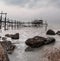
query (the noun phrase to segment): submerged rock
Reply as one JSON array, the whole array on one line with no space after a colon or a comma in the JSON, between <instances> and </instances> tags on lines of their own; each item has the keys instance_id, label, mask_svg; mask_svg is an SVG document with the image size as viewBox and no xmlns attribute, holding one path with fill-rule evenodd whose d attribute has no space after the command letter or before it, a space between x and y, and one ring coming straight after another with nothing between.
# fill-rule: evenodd
<instances>
[{"instance_id":1,"label":"submerged rock","mask_svg":"<svg viewBox=\"0 0 60 61\"><path fill-rule=\"evenodd\" d=\"M6 37L2 37L2 40L5 41L8 39Z\"/></svg>"},{"instance_id":2,"label":"submerged rock","mask_svg":"<svg viewBox=\"0 0 60 61\"><path fill-rule=\"evenodd\" d=\"M44 45L45 38L44 37L36 36L33 38L29 38L31 39L26 40L25 44L33 48L39 47L43 45Z\"/></svg>"},{"instance_id":3,"label":"submerged rock","mask_svg":"<svg viewBox=\"0 0 60 61\"><path fill-rule=\"evenodd\" d=\"M19 39L19 33L15 33L17 34L7 34L4 36L9 37L12 39Z\"/></svg>"},{"instance_id":4,"label":"submerged rock","mask_svg":"<svg viewBox=\"0 0 60 61\"><path fill-rule=\"evenodd\" d=\"M50 44L55 42L55 38L51 37L47 37L49 38L46 38L45 43L44 41L45 45Z\"/></svg>"},{"instance_id":5,"label":"submerged rock","mask_svg":"<svg viewBox=\"0 0 60 61\"><path fill-rule=\"evenodd\" d=\"M25 50L25 52L34 51L34 49L30 47L27 47Z\"/></svg>"},{"instance_id":6,"label":"submerged rock","mask_svg":"<svg viewBox=\"0 0 60 61\"><path fill-rule=\"evenodd\" d=\"M9 61L9 59L7 53L4 49L0 43L0 61Z\"/></svg>"},{"instance_id":7,"label":"submerged rock","mask_svg":"<svg viewBox=\"0 0 60 61\"><path fill-rule=\"evenodd\" d=\"M56 34L59 35L60 35L60 31L57 31Z\"/></svg>"},{"instance_id":8,"label":"submerged rock","mask_svg":"<svg viewBox=\"0 0 60 61\"><path fill-rule=\"evenodd\" d=\"M49 29L46 33L48 35L55 35L55 32L53 30Z\"/></svg>"},{"instance_id":9,"label":"submerged rock","mask_svg":"<svg viewBox=\"0 0 60 61\"><path fill-rule=\"evenodd\" d=\"M4 36L8 37L11 37L11 34L7 34Z\"/></svg>"},{"instance_id":10,"label":"submerged rock","mask_svg":"<svg viewBox=\"0 0 60 61\"><path fill-rule=\"evenodd\" d=\"M14 50L16 46L11 43L11 41L3 41L1 42L0 42L3 47L7 52L8 54L12 54L12 53Z\"/></svg>"}]
</instances>

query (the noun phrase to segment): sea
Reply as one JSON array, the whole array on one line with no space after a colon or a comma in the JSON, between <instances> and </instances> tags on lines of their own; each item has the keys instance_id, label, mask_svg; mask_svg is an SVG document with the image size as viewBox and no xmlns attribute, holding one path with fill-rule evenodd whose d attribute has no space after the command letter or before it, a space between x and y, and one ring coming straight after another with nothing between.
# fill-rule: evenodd
<instances>
[{"instance_id":1,"label":"sea","mask_svg":"<svg viewBox=\"0 0 60 61\"><path fill-rule=\"evenodd\" d=\"M45 30L45 26L41 27L21 27L18 29L12 29L14 30L10 29L5 31L6 30L2 29L0 30L0 34L3 38L5 34L12 34L19 33L19 37L21 37L17 40L15 40L8 38L6 39L9 41L10 41L16 45L16 49L14 51L11 55L9 53L8 57L9 55L9 60L12 61L47 61L49 60L45 57L44 56L46 52L46 49L54 47L60 48L60 36L58 35L53 36L47 35L46 36L46 31L49 29L51 29L55 31L56 32L60 30L60 24L48 24L47 30L46 28ZM37 36L50 37L54 37L56 40L57 41L53 44L45 45L39 48L31 48L26 45L25 42L28 38L34 38L32 37ZM0 40L2 41L1 38Z\"/></svg>"}]
</instances>

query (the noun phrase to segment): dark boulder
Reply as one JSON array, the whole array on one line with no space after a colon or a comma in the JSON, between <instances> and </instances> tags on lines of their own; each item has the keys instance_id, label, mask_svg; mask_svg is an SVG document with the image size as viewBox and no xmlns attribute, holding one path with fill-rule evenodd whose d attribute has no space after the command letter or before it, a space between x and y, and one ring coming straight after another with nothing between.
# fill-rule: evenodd
<instances>
[{"instance_id":1,"label":"dark boulder","mask_svg":"<svg viewBox=\"0 0 60 61\"><path fill-rule=\"evenodd\" d=\"M15 33L17 34L7 34L4 36L9 37L12 39L19 39L19 33Z\"/></svg>"},{"instance_id":2,"label":"dark boulder","mask_svg":"<svg viewBox=\"0 0 60 61\"><path fill-rule=\"evenodd\" d=\"M56 34L59 35L60 35L60 31L57 31Z\"/></svg>"},{"instance_id":3,"label":"dark boulder","mask_svg":"<svg viewBox=\"0 0 60 61\"><path fill-rule=\"evenodd\" d=\"M35 37L27 39L25 42L25 44L32 48L37 48L44 45L50 44L55 42L55 38L51 37L43 38L45 37L36 36Z\"/></svg>"},{"instance_id":4,"label":"dark boulder","mask_svg":"<svg viewBox=\"0 0 60 61\"><path fill-rule=\"evenodd\" d=\"M49 29L46 33L48 35L55 35L55 32L53 30Z\"/></svg>"},{"instance_id":5,"label":"dark boulder","mask_svg":"<svg viewBox=\"0 0 60 61\"><path fill-rule=\"evenodd\" d=\"M46 38L45 43L44 41L45 45L50 44L55 42L55 38L51 37L47 37L49 38Z\"/></svg>"},{"instance_id":6,"label":"dark boulder","mask_svg":"<svg viewBox=\"0 0 60 61\"><path fill-rule=\"evenodd\" d=\"M0 37L1 39L1 35Z\"/></svg>"},{"instance_id":7,"label":"dark boulder","mask_svg":"<svg viewBox=\"0 0 60 61\"><path fill-rule=\"evenodd\" d=\"M1 42L0 42L3 47L7 52L8 54L12 54L12 53L14 50L16 46L11 43L11 41L3 41Z\"/></svg>"},{"instance_id":8,"label":"dark boulder","mask_svg":"<svg viewBox=\"0 0 60 61\"><path fill-rule=\"evenodd\" d=\"M36 36L33 38L29 38L31 39L26 40L25 44L33 48L36 48L41 46L44 45L45 38L44 37Z\"/></svg>"},{"instance_id":9,"label":"dark boulder","mask_svg":"<svg viewBox=\"0 0 60 61\"><path fill-rule=\"evenodd\" d=\"M19 33L17 33L13 35L10 37L13 39L19 39Z\"/></svg>"}]
</instances>

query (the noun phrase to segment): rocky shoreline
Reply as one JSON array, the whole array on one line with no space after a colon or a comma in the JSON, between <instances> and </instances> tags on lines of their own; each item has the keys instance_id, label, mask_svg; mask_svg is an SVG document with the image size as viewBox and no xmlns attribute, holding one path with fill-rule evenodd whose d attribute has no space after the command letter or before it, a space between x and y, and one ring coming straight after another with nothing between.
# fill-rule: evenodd
<instances>
[{"instance_id":1,"label":"rocky shoreline","mask_svg":"<svg viewBox=\"0 0 60 61\"><path fill-rule=\"evenodd\" d=\"M0 61L10 61L8 55L8 54L12 54L16 47L16 45L14 45L11 41L7 41L6 38L2 38L3 40L4 41L0 41Z\"/></svg>"},{"instance_id":2,"label":"rocky shoreline","mask_svg":"<svg viewBox=\"0 0 60 61\"><path fill-rule=\"evenodd\" d=\"M60 61L60 48L52 47L53 48L48 48L45 50L46 52L43 57L44 57L49 61Z\"/></svg>"},{"instance_id":3,"label":"rocky shoreline","mask_svg":"<svg viewBox=\"0 0 60 61\"><path fill-rule=\"evenodd\" d=\"M0 43L0 61L9 61L8 55L6 51L2 46Z\"/></svg>"},{"instance_id":4,"label":"rocky shoreline","mask_svg":"<svg viewBox=\"0 0 60 61\"><path fill-rule=\"evenodd\" d=\"M2 41L0 41L0 46L1 47L0 50L2 53L0 54L1 57L0 58L1 61L3 60L3 61L9 61L9 57L8 57L8 54L12 54L16 47L16 45L14 45L12 42L7 40L7 38L11 38L12 40L16 40L19 39L19 33L15 33L15 34L5 34L5 37L1 37L2 38ZM56 39L54 37L42 37L42 36L35 36L31 38L28 38L25 42L25 43L29 47L33 49L33 48L38 48L45 45L49 45L49 44L54 43L56 42ZM51 50L50 53L48 53L50 49L50 48L46 49L48 51L45 55L46 58L49 59L49 61L56 61L57 58L57 61L58 61L58 58L57 57L60 57L60 50L56 48L54 48L55 47L51 48ZM54 35L60 35L60 31L55 32L52 29L50 29L46 32L46 35L50 35L50 36L53 35L54 36ZM56 59L55 60L52 58L53 56L56 57ZM55 50L57 51L55 52ZM3 59L2 57L4 57ZM6 38L6 37L8 37ZM58 52L56 53L56 52ZM56 55L58 55L56 56ZM54 51L54 52L53 52Z\"/></svg>"}]
</instances>

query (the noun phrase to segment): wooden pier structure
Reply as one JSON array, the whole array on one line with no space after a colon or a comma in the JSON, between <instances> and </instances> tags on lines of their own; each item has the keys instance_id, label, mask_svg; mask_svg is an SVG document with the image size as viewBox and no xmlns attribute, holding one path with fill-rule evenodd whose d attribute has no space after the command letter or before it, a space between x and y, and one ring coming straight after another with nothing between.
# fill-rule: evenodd
<instances>
[{"instance_id":1,"label":"wooden pier structure","mask_svg":"<svg viewBox=\"0 0 60 61\"><path fill-rule=\"evenodd\" d=\"M23 22L15 20L14 20L7 18L7 13L4 13L2 10L0 14L1 15L0 18L0 28L1 30L3 26L5 31L6 30L10 28L13 29L19 29L21 27L40 27L44 25L45 25L45 29L47 29L47 22L43 23L43 20L35 20L31 22ZM3 17L4 14L4 19Z\"/></svg>"}]
</instances>

